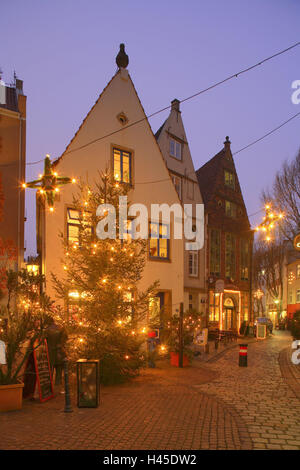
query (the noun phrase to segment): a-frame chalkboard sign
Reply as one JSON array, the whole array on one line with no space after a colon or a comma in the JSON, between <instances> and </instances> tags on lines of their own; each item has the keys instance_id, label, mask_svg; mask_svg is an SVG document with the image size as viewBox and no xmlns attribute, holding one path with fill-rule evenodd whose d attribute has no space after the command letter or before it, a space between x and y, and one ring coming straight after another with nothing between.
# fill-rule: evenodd
<instances>
[{"instance_id":1,"label":"a-frame chalkboard sign","mask_svg":"<svg viewBox=\"0 0 300 470\"><path fill-rule=\"evenodd\" d=\"M46 339L41 343L36 342L34 345L33 354L35 367L36 377L36 381L38 385L39 394L41 402L44 402L54 397L53 383L49 359L47 341Z\"/></svg>"}]
</instances>

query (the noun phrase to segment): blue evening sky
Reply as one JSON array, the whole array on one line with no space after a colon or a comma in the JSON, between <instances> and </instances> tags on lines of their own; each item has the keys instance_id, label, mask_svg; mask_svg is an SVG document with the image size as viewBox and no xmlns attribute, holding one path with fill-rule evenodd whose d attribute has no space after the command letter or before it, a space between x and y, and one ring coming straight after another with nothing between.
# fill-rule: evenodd
<instances>
[{"instance_id":1,"label":"blue evening sky","mask_svg":"<svg viewBox=\"0 0 300 470\"><path fill-rule=\"evenodd\" d=\"M115 57L121 42L125 42L130 61L128 68L147 115L166 105L174 98L182 99L300 40L300 0L160 0L113 0L51 0L9 0L0 5L1 31L0 65L4 73L3 79L10 82L15 68L19 78L24 79L24 90L27 97L27 162L39 160L49 153L53 159L60 155L104 87L116 71ZM233 152L259 137L300 111L300 105L291 103L292 82L300 78L300 46L252 71L182 105L181 110L196 170L222 148L225 136L230 135ZM300 146L300 116L270 137L238 155L235 160L249 215L255 212L261 207L260 191L271 184L275 174L285 159L292 159ZM27 214L26 233L27 255L35 253L35 220L34 194L27 195ZM41 164L27 167L27 180L34 179L43 168ZM165 112L149 121L155 132L169 113ZM250 218L253 225L260 220L258 216Z\"/></svg>"}]
</instances>

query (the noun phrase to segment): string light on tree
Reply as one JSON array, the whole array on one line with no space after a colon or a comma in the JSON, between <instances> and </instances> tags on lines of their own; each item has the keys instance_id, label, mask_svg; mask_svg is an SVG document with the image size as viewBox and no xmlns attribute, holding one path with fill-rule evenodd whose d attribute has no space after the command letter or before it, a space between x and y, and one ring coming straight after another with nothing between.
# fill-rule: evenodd
<instances>
[{"instance_id":1,"label":"string light on tree","mask_svg":"<svg viewBox=\"0 0 300 470\"><path fill-rule=\"evenodd\" d=\"M266 204L265 209L266 215L265 215L261 224L257 226L255 230L258 232L261 231L266 234L265 235L265 240L269 242L271 241L272 237L272 229L274 229L276 223L277 223L285 216L281 213L277 213L273 211L270 204Z\"/></svg>"}]
</instances>

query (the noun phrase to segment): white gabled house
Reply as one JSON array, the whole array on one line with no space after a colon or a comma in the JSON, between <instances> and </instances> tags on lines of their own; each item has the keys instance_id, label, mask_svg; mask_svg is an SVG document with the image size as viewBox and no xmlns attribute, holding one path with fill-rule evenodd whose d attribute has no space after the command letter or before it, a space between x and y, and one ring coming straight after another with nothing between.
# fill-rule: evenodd
<instances>
[{"instance_id":1,"label":"white gabled house","mask_svg":"<svg viewBox=\"0 0 300 470\"><path fill-rule=\"evenodd\" d=\"M147 119L131 78L126 68L121 66L101 94L87 115L65 151L55 163L56 171L61 175L88 180L90 185L95 180L99 171L110 168L118 181L122 180L132 185L129 195L130 203L143 203L151 214L151 204L169 204L180 203L176 190L169 176L169 172L161 152ZM155 247L148 242L148 256L140 288L144 289L158 279L160 284L156 299L156 307L164 307L170 314L175 312L184 298L184 240L173 238L174 220L171 219L170 228L171 238L169 243L158 243ZM75 191L74 185L66 185L55 203L55 209L52 214L42 203L37 203L37 228L38 248L41 258L42 271L47 280L46 293L55 299L55 292L51 282L51 271L59 276L63 271L61 260L63 256L63 248L58 232L62 232L65 238L74 236L72 221L72 198ZM140 120L139 124L129 125ZM84 146L94 140L93 144Z\"/></svg>"},{"instance_id":2,"label":"white gabled house","mask_svg":"<svg viewBox=\"0 0 300 470\"><path fill-rule=\"evenodd\" d=\"M156 138L162 152L172 180L182 204L193 204L193 216L196 217L195 205L203 203L186 135L181 115L180 106L180 102L175 98L171 104L171 110L168 117L156 133ZM185 310L193 308L205 315L206 311L206 302L205 265L205 246L200 250L194 251L184 250L184 304Z\"/></svg>"}]
</instances>

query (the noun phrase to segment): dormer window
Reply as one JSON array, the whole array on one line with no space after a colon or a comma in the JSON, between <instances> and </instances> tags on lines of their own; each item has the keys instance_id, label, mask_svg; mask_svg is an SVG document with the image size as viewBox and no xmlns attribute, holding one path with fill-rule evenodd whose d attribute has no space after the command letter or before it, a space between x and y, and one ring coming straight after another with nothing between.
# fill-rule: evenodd
<instances>
[{"instance_id":1,"label":"dormer window","mask_svg":"<svg viewBox=\"0 0 300 470\"><path fill-rule=\"evenodd\" d=\"M175 158L179 160L183 159L182 158L182 147L181 143L172 138L170 138L170 155Z\"/></svg>"}]
</instances>

